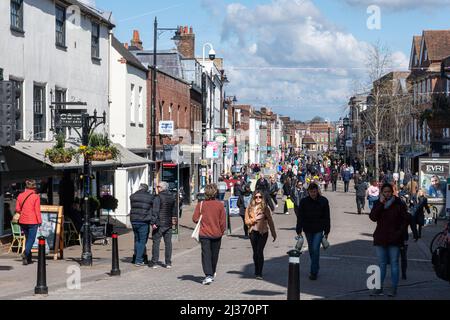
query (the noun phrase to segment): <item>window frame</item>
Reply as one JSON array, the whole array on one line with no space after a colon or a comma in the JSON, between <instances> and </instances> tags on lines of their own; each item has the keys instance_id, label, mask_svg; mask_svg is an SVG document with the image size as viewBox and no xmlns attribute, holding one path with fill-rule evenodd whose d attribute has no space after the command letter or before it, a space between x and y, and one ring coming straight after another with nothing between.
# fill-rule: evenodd
<instances>
[{"instance_id":1,"label":"window frame","mask_svg":"<svg viewBox=\"0 0 450 320\"><path fill-rule=\"evenodd\" d=\"M136 121L136 117L135 115L136 111L135 104L135 92L136 88L135 84L131 84L130 93L130 123L133 125L135 125Z\"/></svg>"},{"instance_id":2,"label":"window frame","mask_svg":"<svg viewBox=\"0 0 450 320\"><path fill-rule=\"evenodd\" d=\"M24 138L24 103L24 99L23 95L24 91L23 85L24 87L24 80L20 80L15 78L10 77L10 81L14 83L16 87L18 87L21 93L20 97L17 100L17 104L19 108L20 116L18 120L16 120L16 132L19 132L20 136L21 137L17 140L23 140Z\"/></svg>"},{"instance_id":3,"label":"window frame","mask_svg":"<svg viewBox=\"0 0 450 320\"><path fill-rule=\"evenodd\" d=\"M45 120L46 114L45 110L46 102L46 85L34 84L33 87L33 140L37 140L40 141L45 140L46 136L46 118ZM36 89L41 90L40 95L40 101L37 100ZM40 105L40 110L36 110L38 102ZM37 118L41 118L37 121L41 122L37 126L36 124ZM40 113L36 112L40 111Z\"/></svg>"},{"instance_id":4,"label":"window frame","mask_svg":"<svg viewBox=\"0 0 450 320\"><path fill-rule=\"evenodd\" d=\"M10 28L15 31L22 32L24 31L24 4L23 0L10 0Z\"/></svg>"},{"instance_id":5,"label":"window frame","mask_svg":"<svg viewBox=\"0 0 450 320\"><path fill-rule=\"evenodd\" d=\"M66 9L62 6L56 3L55 6L55 42L56 46L64 48L66 48ZM58 13L62 13L62 19L61 21L58 17ZM59 41L60 39L58 38L62 38L61 42ZM59 31L58 28L62 28ZM62 21L62 26L61 24Z\"/></svg>"},{"instance_id":6,"label":"window frame","mask_svg":"<svg viewBox=\"0 0 450 320\"><path fill-rule=\"evenodd\" d=\"M92 21L91 24L91 57L94 59L100 59L100 24L96 22ZM95 32L96 30L96 34L94 34L94 27L96 27Z\"/></svg>"},{"instance_id":7,"label":"window frame","mask_svg":"<svg viewBox=\"0 0 450 320\"><path fill-rule=\"evenodd\" d=\"M143 125L144 121L143 112L143 87L139 86L138 94L139 94L138 114L138 121L140 125Z\"/></svg>"}]
</instances>

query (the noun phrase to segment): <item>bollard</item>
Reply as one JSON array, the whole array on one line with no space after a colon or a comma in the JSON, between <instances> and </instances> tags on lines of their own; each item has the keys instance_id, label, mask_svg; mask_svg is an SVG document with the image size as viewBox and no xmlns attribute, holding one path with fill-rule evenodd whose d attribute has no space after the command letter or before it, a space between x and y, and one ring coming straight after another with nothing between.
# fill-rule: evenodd
<instances>
[{"instance_id":1,"label":"bollard","mask_svg":"<svg viewBox=\"0 0 450 320\"><path fill-rule=\"evenodd\" d=\"M121 272L119 268L119 263L118 244L118 235L117 233L113 233L112 236L112 268L110 274L112 276L120 276Z\"/></svg>"},{"instance_id":2,"label":"bollard","mask_svg":"<svg viewBox=\"0 0 450 320\"><path fill-rule=\"evenodd\" d=\"M35 294L43 295L47 295L48 293L48 288L46 284L46 264L45 241L45 237L39 237L38 244L38 259L37 280L37 284L35 288Z\"/></svg>"},{"instance_id":3,"label":"bollard","mask_svg":"<svg viewBox=\"0 0 450 320\"><path fill-rule=\"evenodd\" d=\"M300 260L301 252L298 250L292 250L287 253L289 256L289 268L288 287L287 300L300 300L300 276L299 278L300 270Z\"/></svg>"}]
</instances>

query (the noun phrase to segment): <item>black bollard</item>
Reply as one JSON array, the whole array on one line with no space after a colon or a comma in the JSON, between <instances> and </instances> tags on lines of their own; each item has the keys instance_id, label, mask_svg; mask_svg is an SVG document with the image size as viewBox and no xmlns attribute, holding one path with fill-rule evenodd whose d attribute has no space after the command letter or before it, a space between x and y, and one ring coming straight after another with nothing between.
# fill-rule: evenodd
<instances>
[{"instance_id":1,"label":"black bollard","mask_svg":"<svg viewBox=\"0 0 450 320\"><path fill-rule=\"evenodd\" d=\"M299 278L300 270L300 260L301 252L298 250L292 250L287 253L289 256L289 268L288 287L287 300L300 300L300 276Z\"/></svg>"},{"instance_id":2,"label":"black bollard","mask_svg":"<svg viewBox=\"0 0 450 320\"><path fill-rule=\"evenodd\" d=\"M46 261L45 242L45 237L39 237L38 244L38 259L37 280L37 284L35 288L35 294L43 295L47 295L48 293L48 288L46 282Z\"/></svg>"},{"instance_id":3,"label":"black bollard","mask_svg":"<svg viewBox=\"0 0 450 320\"><path fill-rule=\"evenodd\" d=\"M113 233L112 236L112 269L110 273L111 276L120 276L121 272L119 268L119 263L118 244L118 235L117 233Z\"/></svg>"}]
</instances>

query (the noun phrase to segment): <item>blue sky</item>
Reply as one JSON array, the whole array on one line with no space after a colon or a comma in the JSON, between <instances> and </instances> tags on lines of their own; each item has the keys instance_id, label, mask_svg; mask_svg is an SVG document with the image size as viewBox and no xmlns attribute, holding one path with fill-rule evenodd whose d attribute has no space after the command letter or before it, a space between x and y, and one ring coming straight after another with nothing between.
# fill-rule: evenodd
<instances>
[{"instance_id":1,"label":"blue sky","mask_svg":"<svg viewBox=\"0 0 450 320\"><path fill-rule=\"evenodd\" d=\"M112 11L116 22L115 34L123 43L130 40L134 29L139 30L146 48L151 49L153 42L153 19L157 16L161 27L192 26L196 35L196 51L200 57L203 43L212 42L218 55L224 57L225 67L231 81L226 90L228 95L236 95L240 103L272 107L275 112L300 120L307 120L317 115L334 121L345 113L345 106L355 89L355 82L363 81L365 72L353 70L363 67L367 45L379 41L387 45L394 56L394 69L404 69L409 59L412 36L421 34L423 29L450 29L448 14L450 7L450 0L239 0L153 0L149 1L139 0L122 1L116 0L96 0L97 7L107 11ZM366 23L368 18L367 7L373 4L378 5L381 11L381 30L368 30ZM170 40L171 34L166 33L159 38L159 49L169 49L175 46ZM330 75L326 70L320 68L343 68Z\"/></svg>"}]
</instances>

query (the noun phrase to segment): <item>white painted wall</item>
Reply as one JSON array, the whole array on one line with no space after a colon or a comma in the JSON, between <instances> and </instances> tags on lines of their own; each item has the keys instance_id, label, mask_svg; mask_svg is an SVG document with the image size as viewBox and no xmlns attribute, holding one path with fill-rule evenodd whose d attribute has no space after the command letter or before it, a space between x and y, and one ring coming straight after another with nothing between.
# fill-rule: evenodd
<instances>
[{"instance_id":1,"label":"white painted wall","mask_svg":"<svg viewBox=\"0 0 450 320\"><path fill-rule=\"evenodd\" d=\"M100 30L100 62L96 62L91 59L91 19L83 14L80 28L70 28L70 22L66 21L66 42L67 50L58 49L55 44L55 5L53 0L30 0L24 1L24 36L19 36L10 30L10 1L1 0L0 5L0 50L1 54L0 67L4 69L4 76L7 81L10 76L24 80L24 110L23 123L25 130L24 139L34 139L31 133L33 129L33 84L37 82L45 85L47 110L46 114L47 140L51 140L50 127L50 113L48 108L51 99L50 92L55 90L56 86L67 89L67 101L83 101L88 103L88 109L91 114L96 108L100 116L105 110L109 115L108 104L108 71L109 45L108 28L102 24Z\"/></svg>"}]
</instances>

